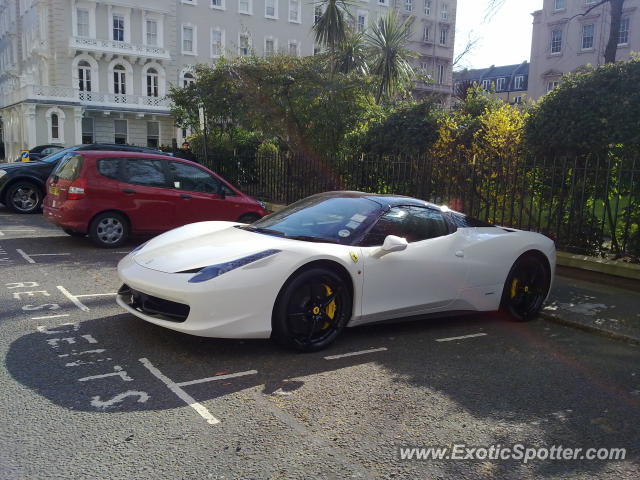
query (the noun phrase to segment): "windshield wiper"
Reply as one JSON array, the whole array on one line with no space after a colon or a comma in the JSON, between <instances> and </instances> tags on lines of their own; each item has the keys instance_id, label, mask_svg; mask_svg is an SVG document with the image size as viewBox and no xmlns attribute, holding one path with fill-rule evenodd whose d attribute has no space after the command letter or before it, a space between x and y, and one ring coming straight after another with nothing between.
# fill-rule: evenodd
<instances>
[{"instance_id":1,"label":"windshield wiper","mask_svg":"<svg viewBox=\"0 0 640 480\"><path fill-rule=\"evenodd\" d=\"M237 226L237 228L254 232L267 234L272 235L283 236L286 235L282 232L274 229L269 229L269 228L250 226L251 225L247 226Z\"/></svg>"},{"instance_id":2,"label":"windshield wiper","mask_svg":"<svg viewBox=\"0 0 640 480\"><path fill-rule=\"evenodd\" d=\"M286 235L285 238L289 239L305 241L320 243L324 243L339 244L339 243L333 240L317 237L301 235Z\"/></svg>"}]
</instances>

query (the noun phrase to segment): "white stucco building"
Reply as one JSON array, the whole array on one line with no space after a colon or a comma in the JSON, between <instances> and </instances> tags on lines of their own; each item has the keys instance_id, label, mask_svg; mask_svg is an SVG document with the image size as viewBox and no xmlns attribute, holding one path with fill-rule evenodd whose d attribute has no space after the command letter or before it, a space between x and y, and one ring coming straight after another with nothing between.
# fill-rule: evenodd
<instances>
[{"instance_id":1,"label":"white stucco building","mask_svg":"<svg viewBox=\"0 0 640 480\"><path fill-rule=\"evenodd\" d=\"M6 158L14 159L20 150L47 143L66 145L95 142L124 143L150 146L168 144L175 138L180 144L184 132L176 128L165 96L171 84L183 85L193 80L192 67L199 63L211 63L221 56L258 54L263 55L280 52L296 55L313 55L316 50L311 29L320 10L309 0L0 0L0 119ZM352 11L354 28L365 30L391 7L403 17L414 16L412 48L419 54L414 62L434 79L434 85L419 87L423 91L434 91L447 98L451 91L451 76L457 0L357 0Z\"/></svg>"},{"instance_id":2,"label":"white stucco building","mask_svg":"<svg viewBox=\"0 0 640 480\"><path fill-rule=\"evenodd\" d=\"M533 31L529 81L529 94L534 99L538 99L559 84L562 74L571 73L588 64L595 66L604 64L604 53L609 37L611 19L609 2L597 7L585 15L581 15L600 2L599 0L544 0L542 9L533 13ZM640 0L625 0L621 25L618 37L617 60L629 59L632 52L640 52Z\"/></svg>"}]
</instances>

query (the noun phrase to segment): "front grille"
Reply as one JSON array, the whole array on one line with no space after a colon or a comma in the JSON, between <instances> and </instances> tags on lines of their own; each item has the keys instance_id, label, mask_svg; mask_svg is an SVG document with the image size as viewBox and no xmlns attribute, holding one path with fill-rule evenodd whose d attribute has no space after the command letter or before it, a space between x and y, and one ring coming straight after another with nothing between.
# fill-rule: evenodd
<instances>
[{"instance_id":1,"label":"front grille","mask_svg":"<svg viewBox=\"0 0 640 480\"><path fill-rule=\"evenodd\" d=\"M143 293L132 288L125 284L119 289L118 294L124 302L132 308L147 315L160 319L175 322L185 322L191 308L187 305L171 301Z\"/></svg>"}]
</instances>

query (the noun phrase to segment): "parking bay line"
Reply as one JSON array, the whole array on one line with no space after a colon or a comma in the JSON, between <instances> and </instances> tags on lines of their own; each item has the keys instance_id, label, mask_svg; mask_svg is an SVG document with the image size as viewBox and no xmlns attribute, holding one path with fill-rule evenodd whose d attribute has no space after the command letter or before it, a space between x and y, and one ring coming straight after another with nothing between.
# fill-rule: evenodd
<instances>
[{"instance_id":1,"label":"parking bay line","mask_svg":"<svg viewBox=\"0 0 640 480\"><path fill-rule=\"evenodd\" d=\"M378 348L360 351L346 353L342 354L327 356L324 357L325 360L331 360L348 357L366 354L371 353L379 352L389 350L385 347L380 347L382 348Z\"/></svg>"},{"instance_id":2,"label":"parking bay line","mask_svg":"<svg viewBox=\"0 0 640 480\"><path fill-rule=\"evenodd\" d=\"M31 317L32 320L36 320L51 319L56 318L67 317L70 315L68 314L58 314L56 315L45 316L35 317Z\"/></svg>"},{"instance_id":3,"label":"parking bay line","mask_svg":"<svg viewBox=\"0 0 640 480\"><path fill-rule=\"evenodd\" d=\"M248 370L250 371L241 372L230 374L225 374L189 381L177 383L175 384L180 387L198 384L213 381L228 379L233 378L250 375L254 375L258 373L257 370Z\"/></svg>"},{"instance_id":4,"label":"parking bay line","mask_svg":"<svg viewBox=\"0 0 640 480\"><path fill-rule=\"evenodd\" d=\"M445 342L459 340L463 339L479 337L488 335L485 333L475 333L477 334L472 334L454 337L452 337L436 339L437 342Z\"/></svg>"},{"instance_id":5,"label":"parking bay line","mask_svg":"<svg viewBox=\"0 0 640 480\"><path fill-rule=\"evenodd\" d=\"M211 414L208 409L198 402L186 392L181 387L166 376L158 369L146 358L140 358L139 361L157 378L161 381L174 393L189 406L192 408L211 425L218 424L220 421Z\"/></svg>"},{"instance_id":6,"label":"parking bay line","mask_svg":"<svg viewBox=\"0 0 640 480\"><path fill-rule=\"evenodd\" d=\"M69 253L50 253L32 254L28 254L21 249L16 249L17 253L21 255L27 262L33 264L38 263L31 257L42 256L61 256L72 255Z\"/></svg>"},{"instance_id":7,"label":"parking bay line","mask_svg":"<svg viewBox=\"0 0 640 480\"><path fill-rule=\"evenodd\" d=\"M57 287L59 291L60 291L77 307L81 310L88 313L90 309L79 300L79 298L101 296L112 296L117 294L115 293L88 294L76 295L69 292L64 286L58 285Z\"/></svg>"}]
</instances>

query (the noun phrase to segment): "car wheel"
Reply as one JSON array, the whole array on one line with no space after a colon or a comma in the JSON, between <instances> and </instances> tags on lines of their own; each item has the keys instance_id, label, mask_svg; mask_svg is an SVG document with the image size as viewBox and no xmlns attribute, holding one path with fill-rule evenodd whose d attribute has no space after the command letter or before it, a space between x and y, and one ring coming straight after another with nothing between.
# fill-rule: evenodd
<instances>
[{"instance_id":1,"label":"car wheel","mask_svg":"<svg viewBox=\"0 0 640 480\"><path fill-rule=\"evenodd\" d=\"M28 214L36 212L40 207L42 202L43 196L42 192L38 185L34 184L33 182L21 181L10 186L6 195L6 206L11 210L17 213Z\"/></svg>"},{"instance_id":2,"label":"car wheel","mask_svg":"<svg viewBox=\"0 0 640 480\"><path fill-rule=\"evenodd\" d=\"M316 351L325 348L333 342L345 326L351 316L352 306L352 301L349 289L341 277L334 272L324 268L314 268L301 272L286 283L278 298L274 311L272 337L279 343L287 347L306 352Z\"/></svg>"},{"instance_id":3,"label":"car wheel","mask_svg":"<svg viewBox=\"0 0 640 480\"><path fill-rule=\"evenodd\" d=\"M514 320L519 321L527 321L536 317L541 309L550 287L550 273L547 264L540 258L534 255L525 255L517 260L509 272L503 291L500 308Z\"/></svg>"},{"instance_id":4,"label":"car wheel","mask_svg":"<svg viewBox=\"0 0 640 480\"><path fill-rule=\"evenodd\" d=\"M254 213L247 213L239 217L238 222L242 223L249 224L253 223L261 218L263 218L259 215Z\"/></svg>"},{"instance_id":5,"label":"car wheel","mask_svg":"<svg viewBox=\"0 0 640 480\"><path fill-rule=\"evenodd\" d=\"M69 229L63 229L64 233L65 233L73 237L84 237L86 234Z\"/></svg>"},{"instance_id":6,"label":"car wheel","mask_svg":"<svg viewBox=\"0 0 640 480\"><path fill-rule=\"evenodd\" d=\"M114 248L120 246L125 243L129 236L129 225L127 219L121 214L114 212L105 212L95 217L91 223L89 229L89 236L95 245L104 248Z\"/></svg>"}]
</instances>

